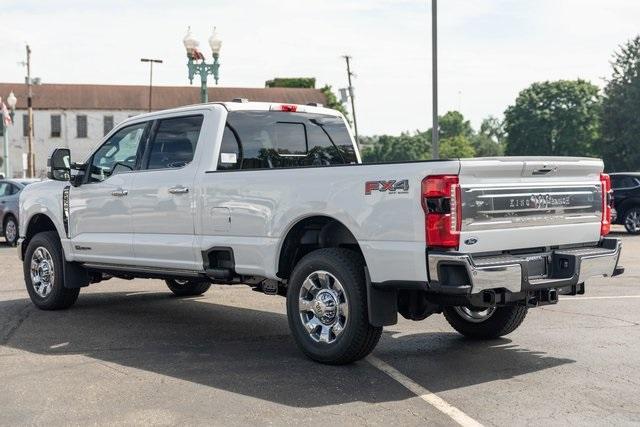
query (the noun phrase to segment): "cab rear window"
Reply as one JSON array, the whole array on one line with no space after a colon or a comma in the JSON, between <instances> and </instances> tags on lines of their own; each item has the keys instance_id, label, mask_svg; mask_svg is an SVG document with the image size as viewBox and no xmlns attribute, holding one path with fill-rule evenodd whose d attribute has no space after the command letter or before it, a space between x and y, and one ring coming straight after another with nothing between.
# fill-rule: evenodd
<instances>
[{"instance_id":1,"label":"cab rear window","mask_svg":"<svg viewBox=\"0 0 640 427\"><path fill-rule=\"evenodd\" d=\"M227 125L224 133L218 165L218 170L288 168L293 167L324 166L357 163L357 157L349 133L342 118L318 114L263 111L235 111L228 114Z\"/></svg>"}]
</instances>

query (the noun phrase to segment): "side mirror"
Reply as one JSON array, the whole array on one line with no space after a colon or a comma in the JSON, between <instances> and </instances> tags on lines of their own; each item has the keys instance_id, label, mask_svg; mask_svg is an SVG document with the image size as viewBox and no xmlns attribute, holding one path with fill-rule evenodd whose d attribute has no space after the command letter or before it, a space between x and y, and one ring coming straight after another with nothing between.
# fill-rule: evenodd
<instances>
[{"instance_id":1,"label":"side mirror","mask_svg":"<svg viewBox=\"0 0 640 427\"><path fill-rule=\"evenodd\" d=\"M70 178L71 167L70 156L70 150L66 148L57 148L52 153L47 162L48 170L47 177L54 180L61 181L68 181Z\"/></svg>"}]
</instances>

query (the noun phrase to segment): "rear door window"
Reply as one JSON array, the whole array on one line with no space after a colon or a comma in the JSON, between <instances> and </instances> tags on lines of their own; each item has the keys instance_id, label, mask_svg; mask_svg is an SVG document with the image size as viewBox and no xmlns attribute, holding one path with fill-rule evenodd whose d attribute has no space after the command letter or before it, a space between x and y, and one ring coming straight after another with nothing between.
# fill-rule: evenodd
<instances>
[{"instance_id":1,"label":"rear door window","mask_svg":"<svg viewBox=\"0 0 640 427\"><path fill-rule=\"evenodd\" d=\"M192 116L163 119L159 121L152 141L150 142L146 156L147 160L147 169L181 168L190 163L193 159L203 120L203 115Z\"/></svg>"}]
</instances>

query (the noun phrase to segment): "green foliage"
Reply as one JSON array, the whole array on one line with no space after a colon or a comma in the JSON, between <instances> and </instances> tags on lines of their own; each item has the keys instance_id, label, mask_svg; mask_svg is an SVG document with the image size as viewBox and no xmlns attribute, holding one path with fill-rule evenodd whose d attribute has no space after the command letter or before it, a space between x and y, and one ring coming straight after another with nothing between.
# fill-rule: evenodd
<instances>
[{"instance_id":1,"label":"green foliage","mask_svg":"<svg viewBox=\"0 0 640 427\"><path fill-rule=\"evenodd\" d=\"M440 142L440 158L465 158L474 157L475 153L475 150L468 138L461 134L442 139Z\"/></svg>"},{"instance_id":2,"label":"green foliage","mask_svg":"<svg viewBox=\"0 0 640 427\"><path fill-rule=\"evenodd\" d=\"M532 155L587 156L595 154L599 135L599 118L601 107L601 100L598 87L584 80L559 80L561 81L535 83L520 92L514 105L508 107L505 113L505 130L507 134L505 152L509 155Z\"/></svg>"},{"instance_id":3,"label":"green foliage","mask_svg":"<svg viewBox=\"0 0 640 427\"><path fill-rule=\"evenodd\" d=\"M362 158L365 163L378 162L407 161L430 159L431 144L426 133L403 133L399 136L384 135L373 137L362 137L360 143L364 148L362 152Z\"/></svg>"},{"instance_id":4,"label":"green foliage","mask_svg":"<svg viewBox=\"0 0 640 427\"><path fill-rule=\"evenodd\" d=\"M344 104L340 101L336 95L332 90L332 87L329 85L325 85L320 89L325 96L326 100L326 107L329 108L334 109L340 112L349 120L349 114Z\"/></svg>"},{"instance_id":5,"label":"green foliage","mask_svg":"<svg viewBox=\"0 0 640 427\"><path fill-rule=\"evenodd\" d=\"M501 123L498 119L491 117L484 120L480 133L475 133L470 123L460 112L450 111L439 118L440 129L439 136L440 145L439 149L441 158L450 158L484 156L498 156L503 154L502 141L504 134ZM363 162L407 161L416 160L426 160L431 158L431 144L432 132L429 128L426 132L403 133L399 136L392 136L386 135L371 137L360 137Z\"/></svg>"},{"instance_id":6,"label":"green foliage","mask_svg":"<svg viewBox=\"0 0 640 427\"><path fill-rule=\"evenodd\" d=\"M316 78L275 78L264 83L267 88L274 88L278 87L283 88L315 88L316 82Z\"/></svg>"},{"instance_id":7,"label":"green foliage","mask_svg":"<svg viewBox=\"0 0 640 427\"><path fill-rule=\"evenodd\" d=\"M479 132L471 137L471 142L475 150L475 155L478 157L489 157L502 156L504 153L504 142L506 134L505 133L503 124L497 117L489 116L482 121Z\"/></svg>"},{"instance_id":8,"label":"green foliage","mask_svg":"<svg viewBox=\"0 0 640 427\"><path fill-rule=\"evenodd\" d=\"M606 170L611 171L637 171L640 167L640 150L638 149L640 141L640 35L622 45L616 53L615 51L612 64L613 70L612 76L608 81L604 91L605 95L602 114L602 125L603 143L600 148L600 152L605 162Z\"/></svg>"},{"instance_id":9,"label":"green foliage","mask_svg":"<svg viewBox=\"0 0 640 427\"><path fill-rule=\"evenodd\" d=\"M457 111L450 111L439 117L439 140L443 140L459 136L462 136L470 139L474 132L469 121L465 120L463 115Z\"/></svg>"}]
</instances>

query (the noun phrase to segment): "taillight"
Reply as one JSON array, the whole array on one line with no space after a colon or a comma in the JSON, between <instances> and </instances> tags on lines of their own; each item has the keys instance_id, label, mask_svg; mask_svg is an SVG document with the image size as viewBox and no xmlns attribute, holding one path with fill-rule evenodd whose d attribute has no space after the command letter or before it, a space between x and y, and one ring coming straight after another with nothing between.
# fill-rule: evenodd
<instances>
[{"instance_id":1,"label":"taillight","mask_svg":"<svg viewBox=\"0 0 640 427\"><path fill-rule=\"evenodd\" d=\"M461 225L461 194L458 175L431 175L422 180L422 202L425 213L425 229L426 239L428 247L445 248L458 248Z\"/></svg>"},{"instance_id":2,"label":"taillight","mask_svg":"<svg viewBox=\"0 0 640 427\"><path fill-rule=\"evenodd\" d=\"M600 180L602 191L602 213L600 235L605 236L610 233L611 223L611 209L613 201L613 196L611 186L610 178L608 174L602 173L600 175Z\"/></svg>"}]
</instances>

